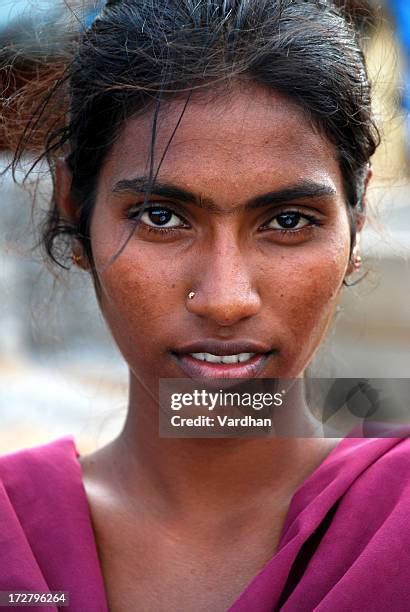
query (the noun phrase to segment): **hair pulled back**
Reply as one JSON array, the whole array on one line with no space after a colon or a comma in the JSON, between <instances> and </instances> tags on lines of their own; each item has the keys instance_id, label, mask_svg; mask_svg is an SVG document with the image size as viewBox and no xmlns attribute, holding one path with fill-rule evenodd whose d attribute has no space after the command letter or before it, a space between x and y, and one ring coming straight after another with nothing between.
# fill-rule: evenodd
<instances>
[{"instance_id":1,"label":"hair pulled back","mask_svg":"<svg viewBox=\"0 0 410 612\"><path fill-rule=\"evenodd\" d=\"M63 93L64 127L49 131L44 141L44 153L53 171L57 157L64 155L72 175L72 194L78 205L78 223L63 220L53 200L44 228L44 246L49 256L62 266L73 238L80 241L89 260L93 262L89 231L99 173L106 157L127 118L152 108L158 109L161 102L176 96L188 99L193 92L210 91L235 81L253 82L284 95L303 109L315 127L334 144L339 159L353 236L356 212L360 214L369 160L378 144L378 133L372 117L370 88L363 55L354 29L340 10L326 0L111 0L76 44L74 56L63 76L53 88L26 131L30 135L58 93ZM24 147L24 137L20 143L20 152Z\"/></svg>"}]
</instances>

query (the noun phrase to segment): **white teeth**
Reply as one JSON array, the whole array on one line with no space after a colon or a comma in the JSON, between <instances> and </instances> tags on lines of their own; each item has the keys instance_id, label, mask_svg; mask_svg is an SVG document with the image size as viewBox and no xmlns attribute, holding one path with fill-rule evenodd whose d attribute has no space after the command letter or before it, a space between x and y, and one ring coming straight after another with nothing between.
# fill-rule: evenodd
<instances>
[{"instance_id":1,"label":"white teeth","mask_svg":"<svg viewBox=\"0 0 410 612\"><path fill-rule=\"evenodd\" d=\"M232 364L237 363L241 363L247 361L253 357L257 353L243 353L232 355L219 356L208 353L191 353L191 356L198 360L205 361L213 363Z\"/></svg>"},{"instance_id":2,"label":"white teeth","mask_svg":"<svg viewBox=\"0 0 410 612\"><path fill-rule=\"evenodd\" d=\"M243 362L248 360L256 354L254 353L240 353L238 357L239 362Z\"/></svg>"}]
</instances>

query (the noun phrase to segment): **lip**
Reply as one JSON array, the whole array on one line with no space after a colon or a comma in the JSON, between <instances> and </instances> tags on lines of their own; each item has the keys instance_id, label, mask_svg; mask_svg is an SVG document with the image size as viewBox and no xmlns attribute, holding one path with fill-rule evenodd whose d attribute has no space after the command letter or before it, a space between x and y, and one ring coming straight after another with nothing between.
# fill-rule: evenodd
<instances>
[{"instance_id":1,"label":"lip","mask_svg":"<svg viewBox=\"0 0 410 612\"><path fill-rule=\"evenodd\" d=\"M233 355L241 353L266 353L272 351L272 346L257 342L244 340L226 341L220 341L209 339L204 339L204 340L193 342L171 350L175 354L196 353L204 352L222 356L227 355Z\"/></svg>"},{"instance_id":2,"label":"lip","mask_svg":"<svg viewBox=\"0 0 410 612\"><path fill-rule=\"evenodd\" d=\"M212 340L204 340L185 345L184 346L172 351L172 355L177 361L182 370L190 377L195 378L254 378L260 375L267 363L277 351L264 344L248 341L219 342ZM251 359L246 362L231 364L220 364L197 360L188 353L199 353L205 352L217 355L232 355L242 353L256 353Z\"/></svg>"}]
</instances>

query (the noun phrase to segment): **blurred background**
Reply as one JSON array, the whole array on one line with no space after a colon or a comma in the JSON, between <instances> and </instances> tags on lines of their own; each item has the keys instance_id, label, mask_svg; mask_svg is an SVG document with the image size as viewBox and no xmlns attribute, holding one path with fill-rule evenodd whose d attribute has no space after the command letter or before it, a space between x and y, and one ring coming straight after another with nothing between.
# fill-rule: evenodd
<instances>
[{"instance_id":1,"label":"blurred background","mask_svg":"<svg viewBox=\"0 0 410 612\"><path fill-rule=\"evenodd\" d=\"M38 236L34 229L41 221L41 209L46 207L51 187L46 172L40 181L24 188L15 184L8 172L0 178L0 453L44 442L65 434L74 434L79 452L88 452L110 440L121 428L127 405L127 370L105 327L87 274L74 267L68 272L58 271L58 277L46 266L39 248L34 245ZM373 161L374 177L369 192L370 211L362 242L362 255L367 276L357 286L345 288L332 330L310 369L311 377L410 378L410 310L406 301L410 296L410 165L410 0L351 0L347 3L361 29L374 91L374 108L382 134L382 143ZM8 52L13 59L13 77L1 82L2 91L11 101L21 85L47 74L47 61L64 53L64 46L70 44L70 37L90 25L102 7L102 2L34 0L0 0L0 45L3 61ZM6 145L5 125L0 116L0 166L3 170L11 160ZM33 188L41 204L32 211ZM25 151L28 166L35 155L35 151ZM12 105L3 112L13 112Z\"/></svg>"}]
</instances>

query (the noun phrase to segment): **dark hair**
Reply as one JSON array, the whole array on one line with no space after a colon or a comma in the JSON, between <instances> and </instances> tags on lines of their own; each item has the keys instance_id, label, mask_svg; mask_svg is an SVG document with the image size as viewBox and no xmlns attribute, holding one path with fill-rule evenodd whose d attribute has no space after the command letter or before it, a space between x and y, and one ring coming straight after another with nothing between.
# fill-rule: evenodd
<instances>
[{"instance_id":1,"label":"dark hair","mask_svg":"<svg viewBox=\"0 0 410 612\"><path fill-rule=\"evenodd\" d=\"M127 118L153 107L157 114L162 101L177 96L188 101L193 92L217 90L234 81L252 82L283 94L302 108L314 126L334 144L339 158L353 238L355 233L356 212L360 215L369 160L379 143L379 134L372 118L370 88L363 55L354 29L340 9L327 0L108 0L106 7L78 42L74 56L64 75L54 87L26 130L26 137L41 125L41 116L47 116L47 107L62 93L65 106L64 127L49 132L45 140L45 154L53 171L56 156L64 151L72 176L72 193L79 206L78 224L74 225L63 220L53 201L44 229L43 239L47 253L56 262L63 266L63 252L56 245L70 247L73 236L80 241L92 266L93 262L89 231L99 173L105 158ZM24 137L20 144L20 155L26 141ZM152 143L155 143L155 118Z\"/></svg>"}]
</instances>

